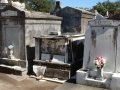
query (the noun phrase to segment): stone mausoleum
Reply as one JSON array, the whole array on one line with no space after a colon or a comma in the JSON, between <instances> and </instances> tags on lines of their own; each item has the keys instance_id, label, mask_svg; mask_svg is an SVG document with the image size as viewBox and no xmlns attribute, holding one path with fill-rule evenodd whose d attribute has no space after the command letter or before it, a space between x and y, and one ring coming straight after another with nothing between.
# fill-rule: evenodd
<instances>
[{"instance_id":1,"label":"stone mausoleum","mask_svg":"<svg viewBox=\"0 0 120 90\"><path fill-rule=\"evenodd\" d=\"M33 36L48 35L53 31L60 32L61 32L61 22L62 18L60 17L54 16L47 13L40 12L30 11L25 10L18 7L12 6L12 4L10 3L2 4L1 2L0 7L1 5L0 12L0 59L1 57L0 62L2 64L10 65L12 66L16 65L24 67L26 67L27 64L28 72L30 68L31 69L29 64L32 64L32 61L35 57L34 53L35 51L35 41L33 37ZM28 61L28 64L25 63ZM3 71L4 70L0 70L1 71Z\"/></svg>"},{"instance_id":2,"label":"stone mausoleum","mask_svg":"<svg viewBox=\"0 0 120 90\"><path fill-rule=\"evenodd\" d=\"M77 34L65 33L67 34L55 35L47 35L35 36L35 56L34 65L36 65L37 65L39 70L43 67L38 67L41 66L46 67L45 73L44 76L47 77L63 79L68 79L74 75L76 74L76 70L77 70L82 67L83 56L84 42L84 34ZM41 71L38 71L38 73L44 70L41 69ZM33 67L33 72L34 70L34 66Z\"/></svg>"},{"instance_id":3,"label":"stone mausoleum","mask_svg":"<svg viewBox=\"0 0 120 90\"><path fill-rule=\"evenodd\" d=\"M89 22L86 28L87 28L85 35L84 53L83 64L83 68L77 71L76 74L76 83L81 84L93 86L110 89L113 90L120 90L120 84L119 86L120 80L120 54L119 56L120 50L120 21L114 20L100 19L102 20L93 20ZM94 65L94 61L97 56L101 56L106 60L106 64L104 68L103 66L103 75L102 80L99 80L95 77L98 77L98 70L95 64Z\"/></svg>"},{"instance_id":4,"label":"stone mausoleum","mask_svg":"<svg viewBox=\"0 0 120 90\"><path fill-rule=\"evenodd\" d=\"M55 15L63 18L62 21L61 28L62 28L61 32L62 30L62 33L68 33L66 32L73 33L85 33L87 23L89 22L87 21L93 20L95 17L95 13L90 12L86 10L75 8L67 6L68 7L65 7L61 9L57 10L56 14ZM58 5L57 3L58 8L59 7L61 7L59 5L61 4Z\"/></svg>"}]
</instances>

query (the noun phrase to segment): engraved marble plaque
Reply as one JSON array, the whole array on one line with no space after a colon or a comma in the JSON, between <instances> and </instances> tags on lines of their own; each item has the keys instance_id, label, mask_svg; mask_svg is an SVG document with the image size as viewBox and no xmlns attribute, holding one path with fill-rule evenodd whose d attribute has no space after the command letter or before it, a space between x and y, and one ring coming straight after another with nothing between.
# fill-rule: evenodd
<instances>
[{"instance_id":1,"label":"engraved marble plaque","mask_svg":"<svg viewBox=\"0 0 120 90\"><path fill-rule=\"evenodd\" d=\"M6 11L1 13L1 16L17 16L17 11L8 10Z\"/></svg>"}]
</instances>

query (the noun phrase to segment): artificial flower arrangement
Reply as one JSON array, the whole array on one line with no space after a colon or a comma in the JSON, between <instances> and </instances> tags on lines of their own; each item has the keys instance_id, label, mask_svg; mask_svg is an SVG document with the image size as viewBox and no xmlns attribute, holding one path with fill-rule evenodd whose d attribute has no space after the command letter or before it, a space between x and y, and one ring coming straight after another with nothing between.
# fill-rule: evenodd
<instances>
[{"instance_id":1,"label":"artificial flower arrangement","mask_svg":"<svg viewBox=\"0 0 120 90\"><path fill-rule=\"evenodd\" d=\"M103 68L105 66L106 60L102 57L101 56L99 57L97 56L94 61L94 62L98 69L99 68Z\"/></svg>"}]
</instances>

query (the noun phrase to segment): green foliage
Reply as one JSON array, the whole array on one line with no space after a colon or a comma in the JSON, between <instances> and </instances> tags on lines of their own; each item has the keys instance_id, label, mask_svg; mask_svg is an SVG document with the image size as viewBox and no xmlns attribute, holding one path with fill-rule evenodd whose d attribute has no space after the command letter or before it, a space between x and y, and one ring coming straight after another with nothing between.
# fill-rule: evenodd
<instances>
[{"instance_id":1,"label":"green foliage","mask_svg":"<svg viewBox=\"0 0 120 90\"><path fill-rule=\"evenodd\" d=\"M14 1L18 1L22 3L24 2L26 6L26 9L32 11L37 11L50 13L53 9L55 4L55 0L12 0Z\"/></svg>"},{"instance_id":2,"label":"green foliage","mask_svg":"<svg viewBox=\"0 0 120 90\"><path fill-rule=\"evenodd\" d=\"M101 4L103 3L98 2L96 6L93 6L93 9L98 11L100 14L105 15L105 14L107 11L107 9Z\"/></svg>"},{"instance_id":3,"label":"green foliage","mask_svg":"<svg viewBox=\"0 0 120 90\"><path fill-rule=\"evenodd\" d=\"M115 2L111 2L108 0L107 1L100 3L102 2L98 2L97 5L93 6L93 9L98 11L101 15L105 16L107 11L109 12L109 16L110 14L111 16L116 14L119 13L119 9L118 9L120 6L120 0L119 0ZM119 2L119 3L118 4L118 2Z\"/></svg>"},{"instance_id":4,"label":"green foliage","mask_svg":"<svg viewBox=\"0 0 120 90\"><path fill-rule=\"evenodd\" d=\"M115 3L118 8L119 11L120 9L120 0L116 0L118 1L115 1Z\"/></svg>"},{"instance_id":5,"label":"green foliage","mask_svg":"<svg viewBox=\"0 0 120 90\"><path fill-rule=\"evenodd\" d=\"M41 12L46 12L50 13L53 9L55 4L55 0L30 0L27 2L27 6L26 6L28 10L40 11Z\"/></svg>"}]
</instances>

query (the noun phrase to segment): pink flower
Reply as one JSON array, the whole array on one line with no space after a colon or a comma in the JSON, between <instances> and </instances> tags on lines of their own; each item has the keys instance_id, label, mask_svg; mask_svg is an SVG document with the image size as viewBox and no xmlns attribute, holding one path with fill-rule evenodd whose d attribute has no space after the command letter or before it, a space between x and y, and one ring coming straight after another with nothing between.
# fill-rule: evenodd
<instances>
[{"instance_id":1,"label":"pink flower","mask_svg":"<svg viewBox=\"0 0 120 90\"><path fill-rule=\"evenodd\" d=\"M103 68L101 67L105 66L106 61L105 61L104 57L103 59L101 55L100 57L97 56L94 61L95 65L97 65L97 68Z\"/></svg>"}]
</instances>

